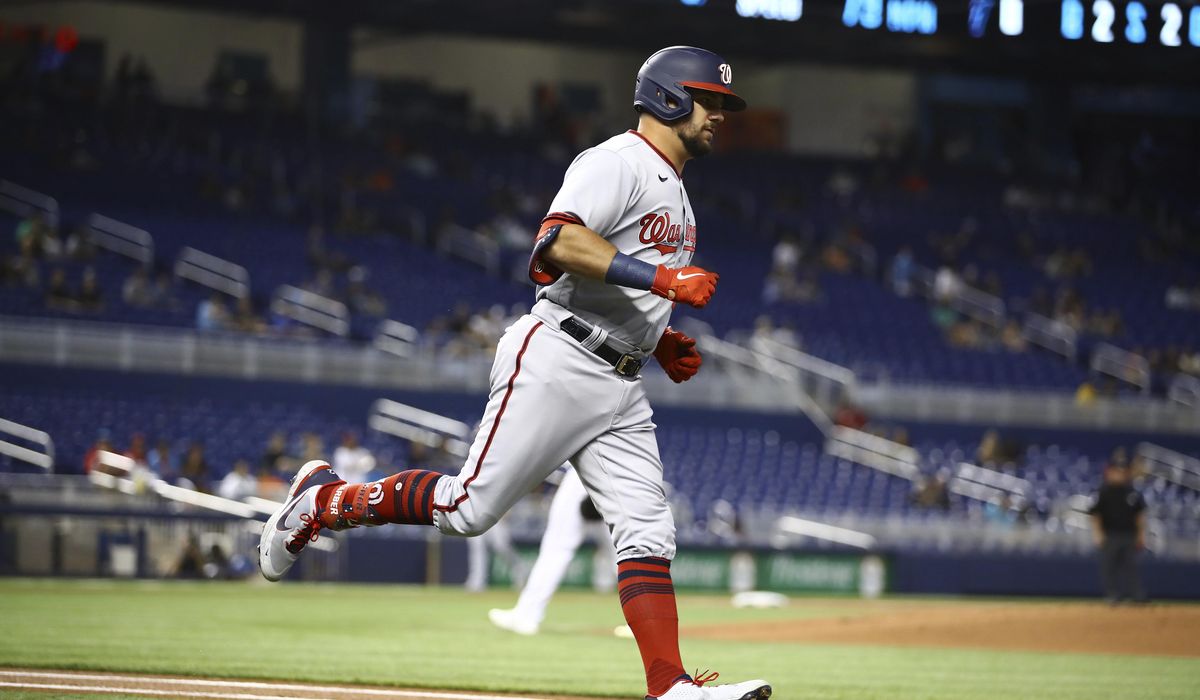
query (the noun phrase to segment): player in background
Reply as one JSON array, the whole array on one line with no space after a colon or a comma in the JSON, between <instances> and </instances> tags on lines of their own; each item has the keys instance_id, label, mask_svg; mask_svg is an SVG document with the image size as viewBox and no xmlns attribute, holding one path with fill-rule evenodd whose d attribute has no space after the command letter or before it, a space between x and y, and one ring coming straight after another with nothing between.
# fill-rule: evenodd
<instances>
[{"instance_id":1,"label":"player in background","mask_svg":"<svg viewBox=\"0 0 1200 700\"><path fill-rule=\"evenodd\" d=\"M616 567L616 553L600 518L576 472L569 468L564 473L551 503L545 531L539 549L538 556L530 571L515 608L509 609L493 609L489 611L489 620L496 626L521 635L534 635L538 632L548 604L560 585L578 549L589 534L594 534L598 548L595 564L597 575L594 580L611 580L612 576L606 575Z\"/></svg>"},{"instance_id":2,"label":"player in background","mask_svg":"<svg viewBox=\"0 0 1200 700\"><path fill-rule=\"evenodd\" d=\"M702 309L715 291L719 275L690 264L697 247L697 223L681 177L686 162L709 153L727 111L744 110L745 102L732 91L732 69L720 56L702 49L678 46L655 52L638 71L633 104L639 115L637 127L585 151L573 161L536 237L529 276L539 285L531 312L511 325L499 342L490 378L491 390L480 428L457 477L413 468L371 483L347 484L324 461L309 462L297 473L285 504L267 521L259 544L260 568L268 580L279 580L319 531L389 523L433 525L446 534L473 536L486 532L521 497L569 460L609 529L618 555L618 589L622 610L638 644L645 672L647 697L668 700L761 700L771 696L771 685L761 680L713 686L716 674L688 676L679 653L677 605L669 567L675 554L675 527L664 490L662 465L640 370L652 354L674 382L689 380L702 366L694 340L667 325L675 303Z\"/></svg>"}]
</instances>

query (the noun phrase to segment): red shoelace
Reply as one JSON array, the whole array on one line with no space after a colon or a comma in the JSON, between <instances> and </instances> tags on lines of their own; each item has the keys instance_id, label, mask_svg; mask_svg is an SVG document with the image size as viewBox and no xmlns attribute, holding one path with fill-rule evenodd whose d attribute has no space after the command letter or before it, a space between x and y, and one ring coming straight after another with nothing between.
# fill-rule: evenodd
<instances>
[{"instance_id":1,"label":"red shoelace","mask_svg":"<svg viewBox=\"0 0 1200 700\"><path fill-rule=\"evenodd\" d=\"M293 554L298 554L309 541L316 541L319 537L320 519L308 513L302 513L299 517L304 525L298 529L286 545L286 549Z\"/></svg>"},{"instance_id":2,"label":"red shoelace","mask_svg":"<svg viewBox=\"0 0 1200 700\"><path fill-rule=\"evenodd\" d=\"M705 684L716 680L719 676L719 672L710 672L707 668L704 673L696 672L692 680L692 683L697 686L702 686Z\"/></svg>"}]
</instances>

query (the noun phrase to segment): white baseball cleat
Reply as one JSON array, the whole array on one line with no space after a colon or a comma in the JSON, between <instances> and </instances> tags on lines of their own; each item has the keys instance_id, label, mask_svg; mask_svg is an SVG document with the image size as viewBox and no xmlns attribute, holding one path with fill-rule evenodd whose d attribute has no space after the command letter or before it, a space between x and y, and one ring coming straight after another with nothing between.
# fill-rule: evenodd
<instances>
[{"instance_id":1,"label":"white baseball cleat","mask_svg":"<svg viewBox=\"0 0 1200 700\"><path fill-rule=\"evenodd\" d=\"M684 679L677 682L664 695L658 696L658 700L765 700L772 695L772 687L765 680L755 680L738 683L705 687L706 682L716 679L718 674L714 673L708 676L697 676L697 680ZM656 700L648 695L646 700Z\"/></svg>"},{"instance_id":2,"label":"white baseball cleat","mask_svg":"<svg viewBox=\"0 0 1200 700\"><path fill-rule=\"evenodd\" d=\"M268 581L279 581L292 566L307 543L317 538L321 525L315 498L320 486L344 482L325 461L314 460L303 465L293 479L284 504L268 520L263 528L258 548L260 572Z\"/></svg>"},{"instance_id":3,"label":"white baseball cleat","mask_svg":"<svg viewBox=\"0 0 1200 700\"><path fill-rule=\"evenodd\" d=\"M538 634L539 630L539 624L527 618L518 615L516 609L491 609L488 614L489 619L493 625L520 635L531 636Z\"/></svg>"}]
</instances>

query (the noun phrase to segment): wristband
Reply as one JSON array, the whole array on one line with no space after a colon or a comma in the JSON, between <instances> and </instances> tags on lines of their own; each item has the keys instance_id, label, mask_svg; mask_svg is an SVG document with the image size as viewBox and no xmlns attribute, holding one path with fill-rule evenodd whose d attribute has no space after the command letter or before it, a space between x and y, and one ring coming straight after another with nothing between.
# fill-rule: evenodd
<instances>
[{"instance_id":1,"label":"wristband","mask_svg":"<svg viewBox=\"0 0 1200 700\"><path fill-rule=\"evenodd\" d=\"M618 252L614 257L605 275L605 283L642 290L650 290L654 283L658 269L656 265L638 260L626 254Z\"/></svg>"}]
</instances>

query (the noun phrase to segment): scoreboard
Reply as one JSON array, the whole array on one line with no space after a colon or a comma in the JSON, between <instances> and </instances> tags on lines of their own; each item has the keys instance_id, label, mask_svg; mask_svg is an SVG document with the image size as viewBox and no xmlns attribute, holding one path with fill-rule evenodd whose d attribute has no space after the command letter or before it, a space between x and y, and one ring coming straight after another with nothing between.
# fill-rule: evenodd
<instances>
[{"instance_id":1,"label":"scoreboard","mask_svg":"<svg viewBox=\"0 0 1200 700\"><path fill-rule=\"evenodd\" d=\"M1200 49L1200 0L843 0L837 3L826 0L705 0L675 0L685 6L712 11L731 11L742 18L794 23L827 30L841 29L981 40L995 38L1012 42L1147 46L1188 50Z\"/></svg>"}]
</instances>

